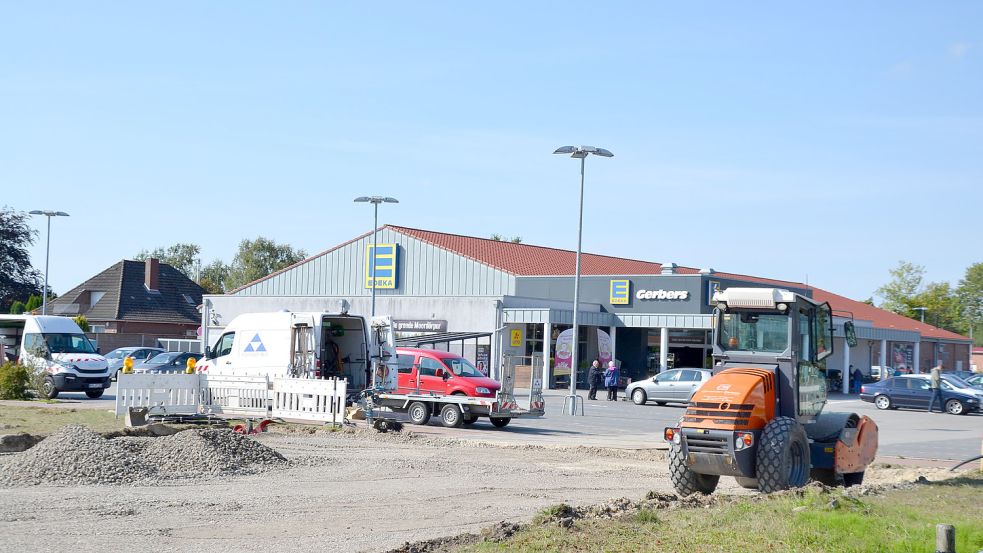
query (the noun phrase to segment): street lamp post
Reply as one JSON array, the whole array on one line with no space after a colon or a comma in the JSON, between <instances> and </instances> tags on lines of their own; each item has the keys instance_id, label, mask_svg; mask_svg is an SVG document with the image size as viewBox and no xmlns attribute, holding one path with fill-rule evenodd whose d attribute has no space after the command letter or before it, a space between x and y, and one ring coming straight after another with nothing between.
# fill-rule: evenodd
<instances>
[{"instance_id":1,"label":"street lamp post","mask_svg":"<svg viewBox=\"0 0 983 553\"><path fill-rule=\"evenodd\" d=\"M929 309L926 307L916 307L912 309L920 312L920 322L922 323L926 322L924 320L925 312Z\"/></svg>"},{"instance_id":2,"label":"street lamp post","mask_svg":"<svg viewBox=\"0 0 983 553\"><path fill-rule=\"evenodd\" d=\"M42 293L43 298L42 305L42 315L46 315L46 311L48 287L48 279L50 252L50 238L51 218L57 216L68 216L70 215L62 211L42 210L33 210L29 212L32 215L43 215L47 217L46 255L44 287Z\"/></svg>"},{"instance_id":3,"label":"street lamp post","mask_svg":"<svg viewBox=\"0 0 983 553\"><path fill-rule=\"evenodd\" d=\"M578 398L576 390L578 363L579 329L578 319L579 311L579 288L581 272L582 227L585 165L585 159L590 154L606 157L613 157L612 153L606 149L589 146L564 146L555 150L553 154L570 154L571 157L580 159L581 170L577 244L572 329L573 338L572 343L571 369L570 380L570 394L567 399L570 403L570 415L576 415L576 403ZM549 363L548 358L544 362Z\"/></svg>"},{"instance_id":4,"label":"street lamp post","mask_svg":"<svg viewBox=\"0 0 983 553\"><path fill-rule=\"evenodd\" d=\"M374 205L374 219L372 249L372 254L370 258L369 267L372 285L371 292L371 315L373 318L375 314L376 298L376 284L375 280L376 268L376 250L378 222L378 207L380 203L398 203L397 199L391 197L375 196L362 196L353 200L358 203L370 203Z\"/></svg>"}]
</instances>

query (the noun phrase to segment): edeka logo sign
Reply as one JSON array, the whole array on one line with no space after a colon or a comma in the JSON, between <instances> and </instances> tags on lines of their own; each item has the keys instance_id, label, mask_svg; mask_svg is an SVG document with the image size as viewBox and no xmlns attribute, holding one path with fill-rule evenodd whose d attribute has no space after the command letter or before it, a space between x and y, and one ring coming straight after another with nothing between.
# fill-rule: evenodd
<instances>
[{"instance_id":1,"label":"edeka logo sign","mask_svg":"<svg viewBox=\"0 0 983 553\"><path fill-rule=\"evenodd\" d=\"M368 244L366 248L365 281L365 288L388 289L397 289L398 253L398 244Z\"/></svg>"},{"instance_id":2,"label":"edeka logo sign","mask_svg":"<svg viewBox=\"0 0 983 553\"><path fill-rule=\"evenodd\" d=\"M630 303L630 281L626 279L619 280L610 280L610 303L613 305L626 305Z\"/></svg>"},{"instance_id":3,"label":"edeka logo sign","mask_svg":"<svg viewBox=\"0 0 983 553\"><path fill-rule=\"evenodd\" d=\"M689 291L659 290L648 290L640 289L635 295L636 298L640 300L687 300L689 297Z\"/></svg>"}]
</instances>

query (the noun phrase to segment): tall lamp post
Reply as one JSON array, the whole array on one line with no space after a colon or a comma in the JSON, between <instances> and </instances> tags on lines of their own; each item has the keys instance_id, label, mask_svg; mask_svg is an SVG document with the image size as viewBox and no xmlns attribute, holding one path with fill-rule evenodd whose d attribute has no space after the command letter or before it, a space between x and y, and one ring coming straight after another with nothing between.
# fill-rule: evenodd
<instances>
[{"instance_id":1,"label":"tall lamp post","mask_svg":"<svg viewBox=\"0 0 983 553\"><path fill-rule=\"evenodd\" d=\"M50 251L51 218L57 216L69 216L69 214L61 211L43 210L33 210L28 213L34 215L43 215L47 217L46 255L44 287L43 290L42 315L46 315L46 311L48 288L48 278Z\"/></svg>"},{"instance_id":2,"label":"tall lamp post","mask_svg":"<svg viewBox=\"0 0 983 553\"><path fill-rule=\"evenodd\" d=\"M912 309L920 312L920 322L922 323L926 322L924 320L925 312L929 309L926 307L916 307Z\"/></svg>"},{"instance_id":3,"label":"tall lamp post","mask_svg":"<svg viewBox=\"0 0 983 553\"><path fill-rule=\"evenodd\" d=\"M576 404L578 397L576 391L578 363L579 335L579 326L578 322L579 310L579 288L581 272L582 227L584 187L585 158L590 154L611 158L613 154L608 150L591 146L564 146L555 150L553 154L570 154L571 157L580 159L580 190L576 260L572 331L573 336L572 345L570 384L570 394L567 399L570 403L570 415L576 415ZM544 362L549 363L548 359Z\"/></svg>"},{"instance_id":4,"label":"tall lamp post","mask_svg":"<svg viewBox=\"0 0 983 553\"><path fill-rule=\"evenodd\" d=\"M398 203L397 199L391 197L375 196L363 196L355 199L355 203L370 203L374 205L374 222L373 231L372 254L370 261L369 268L372 283L371 294L371 315L373 318L375 314L376 298L376 284L375 280L376 266L376 253L375 249L377 241L378 217L378 206L382 203Z\"/></svg>"}]
</instances>

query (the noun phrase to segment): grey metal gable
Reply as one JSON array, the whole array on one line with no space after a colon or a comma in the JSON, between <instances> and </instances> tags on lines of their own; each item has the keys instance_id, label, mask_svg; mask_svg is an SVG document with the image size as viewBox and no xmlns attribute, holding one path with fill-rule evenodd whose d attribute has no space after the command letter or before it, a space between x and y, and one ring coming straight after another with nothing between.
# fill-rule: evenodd
<instances>
[{"instance_id":1,"label":"grey metal gable","mask_svg":"<svg viewBox=\"0 0 983 553\"><path fill-rule=\"evenodd\" d=\"M398 247L397 289L376 289L377 296L502 296L514 293L516 279L513 275L383 226L379 231L377 240L379 244L395 243ZM373 242L371 234L309 259L291 268L241 289L233 294L243 296L371 296L371 289L365 287L366 263L366 247Z\"/></svg>"}]
</instances>

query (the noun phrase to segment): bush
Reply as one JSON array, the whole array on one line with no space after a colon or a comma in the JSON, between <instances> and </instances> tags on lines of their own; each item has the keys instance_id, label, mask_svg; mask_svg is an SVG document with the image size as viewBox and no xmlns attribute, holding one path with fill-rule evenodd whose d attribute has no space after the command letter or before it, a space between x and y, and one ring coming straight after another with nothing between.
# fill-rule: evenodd
<instances>
[{"instance_id":1,"label":"bush","mask_svg":"<svg viewBox=\"0 0 983 553\"><path fill-rule=\"evenodd\" d=\"M18 315L23 314L26 308L25 303L19 300L15 300L11 305L10 310L10 314Z\"/></svg>"},{"instance_id":2,"label":"bush","mask_svg":"<svg viewBox=\"0 0 983 553\"><path fill-rule=\"evenodd\" d=\"M27 399L27 392L31 379L31 375L29 369L22 365L11 362L7 362L0 366L0 399L11 400Z\"/></svg>"},{"instance_id":3,"label":"bush","mask_svg":"<svg viewBox=\"0 0 983 553\"><path fill-rule=\"evenodd\" d=\"M73 319L83 332L91 332L91 327L87 320L87 316L86 318L85 315L79 315L73 318Z\"/></svg>"}]
</instances>

